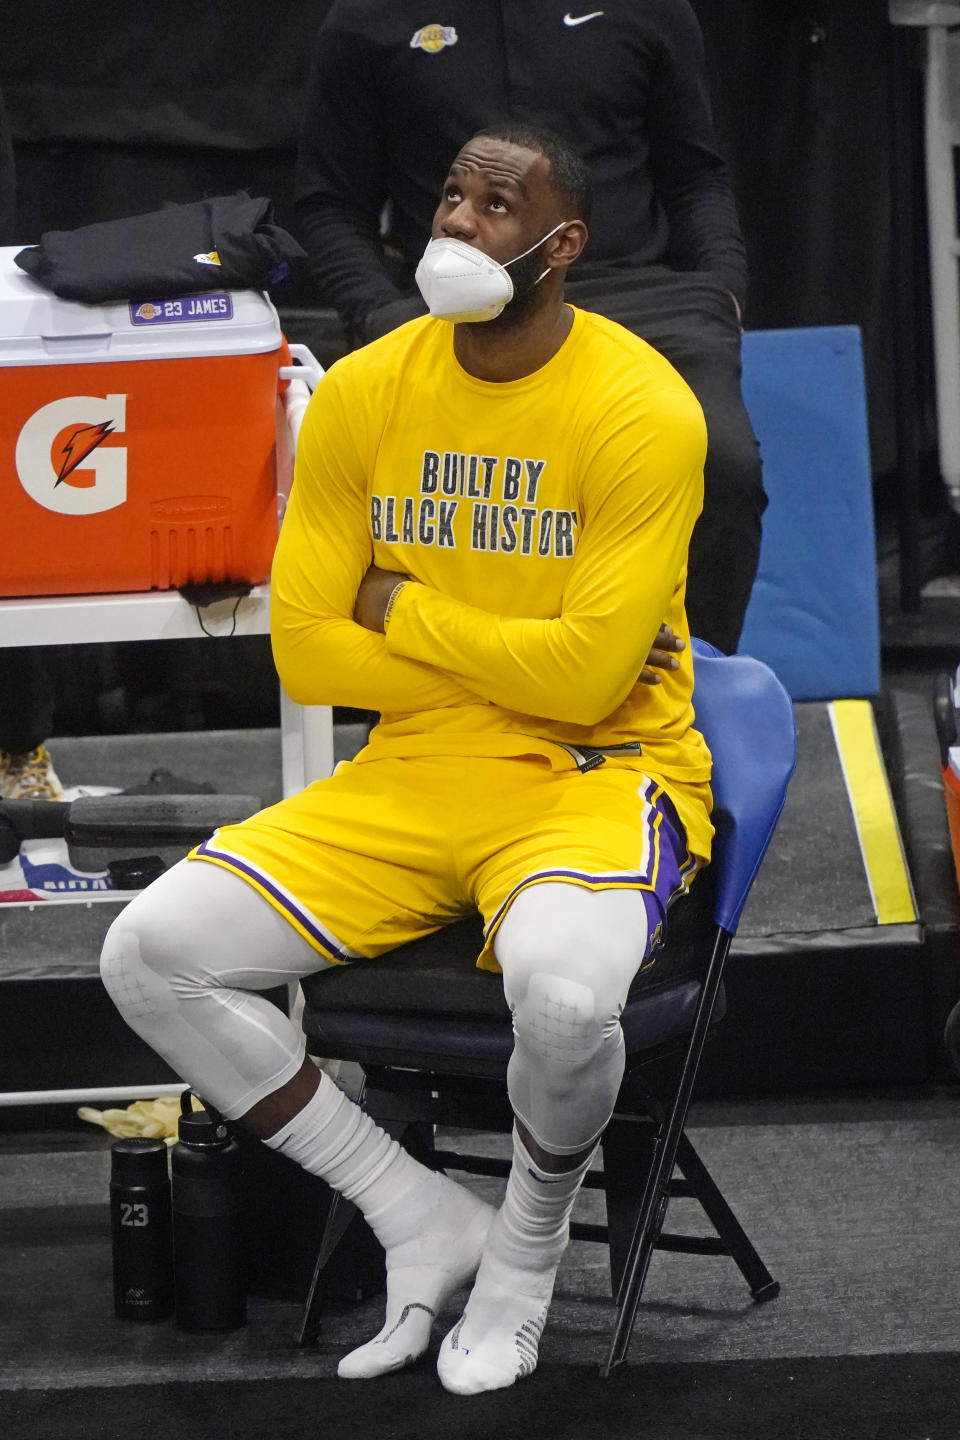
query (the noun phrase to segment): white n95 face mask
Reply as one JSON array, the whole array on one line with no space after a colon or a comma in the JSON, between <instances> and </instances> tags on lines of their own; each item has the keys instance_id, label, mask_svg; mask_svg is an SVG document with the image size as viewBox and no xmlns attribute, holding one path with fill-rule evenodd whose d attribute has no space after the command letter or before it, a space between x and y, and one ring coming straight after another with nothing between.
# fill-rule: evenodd
<instances>
[{"instance_id":1,"label":"white n95 face mask","mask_svg":"<svg viewBox=\"0 0 960 1440\"><path fill-rule=\"evenodd\" d=\"M520 254L504 264L499 263L478 249L462 241L446 237L429 241L415 273L415 279L431 315L455 323L481 322L496 318L514 295L514 285L506 268L536 249L567 223L563 221ZM549 266L537 279L536 284L548 273Z\"/></svg>"}]
</instances>

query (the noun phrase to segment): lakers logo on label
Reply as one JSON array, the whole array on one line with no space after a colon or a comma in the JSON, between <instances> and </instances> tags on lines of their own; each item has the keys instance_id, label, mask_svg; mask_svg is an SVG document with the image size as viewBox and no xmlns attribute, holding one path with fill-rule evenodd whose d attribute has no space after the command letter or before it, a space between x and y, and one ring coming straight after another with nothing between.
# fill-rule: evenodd
<instances>
[{"instance_id":1,"label":"lakers logo on label","mask_svg":"<svg viewBox=\"0 0 960 1440\"><path fill-rule=\"evenodd\" d=\"M15 465L20 482L27 494L47 510L66 515L79 516L100 513L123 504L127 497L127 451L116 444L103 448L103 442L116 432L124 432L126 394L114 394L105 396L72 396L55 400L37 410L22 427L15 449ZM74 472L94 471L93 484L85 476L83 482Z\"/></svg>"},{"instance_id":2,"label":"lakers logo on label","mask_svg":"<svg viewBox=\"0 0 960 1440\"><path fill-rule=\"evenodd\" d=\"M410 48L419 48L428 53L436 53L446 47L456 44L458 39L455 27L433 23L421 28L415 33L410 42Z\"/></svg>"}]
</instances>

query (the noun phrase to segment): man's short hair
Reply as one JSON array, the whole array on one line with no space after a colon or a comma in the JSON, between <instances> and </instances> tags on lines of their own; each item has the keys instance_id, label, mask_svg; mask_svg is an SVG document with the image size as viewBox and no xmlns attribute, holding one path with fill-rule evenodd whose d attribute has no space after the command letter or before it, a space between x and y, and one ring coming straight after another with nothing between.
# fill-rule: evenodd
<instances>
[{"instance_id":1,"label":"man's short hair","mask_svg":"<svg viewBox=\"0 0 960 1440\"><path fill-rule=\"evenodd\" d=\"M517 121L506 120L484 128L478 135L512 144L543 155L550 164L549 182L556 193L564 200L571 210L570 218L578 218L588 224L592 207L592 185L589 171L579 152L567 141L551 130Z\"/></svg>"}]
</instances>

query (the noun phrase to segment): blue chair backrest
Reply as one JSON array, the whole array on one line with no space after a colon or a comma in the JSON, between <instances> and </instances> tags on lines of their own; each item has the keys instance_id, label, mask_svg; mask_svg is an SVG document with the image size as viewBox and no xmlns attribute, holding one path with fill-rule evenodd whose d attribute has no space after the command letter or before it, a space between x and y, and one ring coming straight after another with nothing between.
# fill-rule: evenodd
<instances>
[{"instance_id":1,"label":"blue chair backrest","mask_svg":"<svg viewBox=\"0 0 960 1440\"><path fill-rule=\"evenodd\" d=\"M880 687L880 634L871 466L861 336L856 326L828 326L787 330L749 331L743 336L743 396L760 445L769 504L764 516L759 568L743 628L739 649L770 664L794 700L831 700L841 696L873 697Z\"/></svg>"},{"instance_id":2,"label":"blue chair backrest","mask_svg":"<svg viewBox=\"0 0 960 1440\"><path fill-rule=\"evenodd\" d=\"M734 934L750 889L779 818L796 761L796 726L792 703L783 685L767 665L747 655L726 656L701 640L693 640L695 724L705 738L713 756L712 786L716 832L713 863L716 877L715 922Z\"/></svg>"}]
</instances>

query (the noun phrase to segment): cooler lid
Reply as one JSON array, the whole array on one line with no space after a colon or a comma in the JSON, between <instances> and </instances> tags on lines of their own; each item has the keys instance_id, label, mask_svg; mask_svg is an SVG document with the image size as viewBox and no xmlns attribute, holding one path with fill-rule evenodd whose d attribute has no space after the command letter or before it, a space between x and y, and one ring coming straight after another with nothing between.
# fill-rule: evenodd
<instances>
[{"instance_id":1,"label":"cooler lid","mask_svg":"<svg viewBox=\"0 0 960 1440\"><path fill-rule=\"evenodd\" d=\"M217 290L160 301L144 295L104 304L87 304L58 298L15 265L13 258L23 246L0 247L0 366L146 360L260 353L277 349L283 340L278 315L268 296L257 291Z\"/></svg>"}]
</instances>

